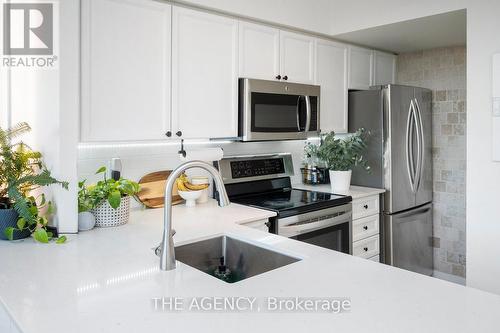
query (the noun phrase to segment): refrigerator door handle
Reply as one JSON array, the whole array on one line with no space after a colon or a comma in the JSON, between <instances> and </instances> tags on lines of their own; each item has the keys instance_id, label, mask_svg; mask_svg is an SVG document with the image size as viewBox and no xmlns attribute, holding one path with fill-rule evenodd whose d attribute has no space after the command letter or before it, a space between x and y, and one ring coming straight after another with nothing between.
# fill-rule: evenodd
<instances>
[{"instance_id":1,"label":"refrigerator door handle","mask_svg":"<svg viewBox=\"0 0 500 333\"><path fill-rule=\"evenodd\" d=\"M417 137L418 157L418 161L416 173L416 184L415 188L417 192L420 187L423 174L424 156L424 149L425 145L423 131L423 127L421 111L416 98L414 100L414 106L418 120L415 124L417 128Z\"/></svg>"},{"instance_id":2,"label":"refrigerator door handle","mask_svg":"<svg viewBox=\"0 0 500 333\"><path fill-rule=\"evenodd\" d=\"M431 209L432 211L432 205L430 204L428 204L424 206L417 209L411 210L411 211L398 214L394 214L401 218L417 215L429 212Z\"/></svg>"},{"instance_id":3,"label":"refrigerator door handle","mask_svg":"<svg viewBox=\"0 0 500 333\"><path fill-rule=\"evenodd\" d=\"M415 183L416 172L414 162L413 141L412 143L413 132L415 124L415 110L413 100L411 100L410 103L407 121L406 132L406 160L408 176L412 192L414 193L416 192Z\"/></svg>"}]
</instances>

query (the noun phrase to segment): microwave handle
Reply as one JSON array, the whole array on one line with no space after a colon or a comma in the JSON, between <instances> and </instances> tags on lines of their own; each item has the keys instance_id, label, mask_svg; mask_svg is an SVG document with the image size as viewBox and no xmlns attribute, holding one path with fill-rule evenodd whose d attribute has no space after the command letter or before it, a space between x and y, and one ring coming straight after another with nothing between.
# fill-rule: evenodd
<instances>
[{"instance_id":1,"label":"microwave handle","mask_svg":"<svg viewBox=\"0 0 500 333\"><path fill-rule=\"evenodd\" d=\"M302 96L299 96L297 102L296 109L296 113L297 129L300 133L301 130L300 123L300 103Z\"/></svg>"},{"instance_id":2,"label":"microwave handle","mask_svg":"<svg viewBox=\"0 0 500 333\"><path fill-rule=\"evenodd\" d=\"M309 96L305 96L306 106L306 121L305 132L307 132L310 130L311 120L311 105L310 98Z\"/></svg>"}]
</instances>

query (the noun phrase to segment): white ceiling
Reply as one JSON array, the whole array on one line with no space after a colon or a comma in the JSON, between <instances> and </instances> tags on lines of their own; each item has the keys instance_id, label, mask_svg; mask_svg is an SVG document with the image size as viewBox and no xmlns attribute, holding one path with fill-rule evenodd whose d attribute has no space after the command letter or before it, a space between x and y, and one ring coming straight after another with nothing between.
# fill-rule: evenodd
<instances>
[{"instance_id":1,"label":"white ceiling","mask_svg":"<svg viewBox=\"0 0 500 333\"><path fill-rule=\"evenodd\" d=\"M464 45L466 44L466 10L459 10L431 16L385 25L367 29L336 35L334 37L340 40L369 47L396 53L402 53L442 47Z\"/></svg>"}]
</instances>

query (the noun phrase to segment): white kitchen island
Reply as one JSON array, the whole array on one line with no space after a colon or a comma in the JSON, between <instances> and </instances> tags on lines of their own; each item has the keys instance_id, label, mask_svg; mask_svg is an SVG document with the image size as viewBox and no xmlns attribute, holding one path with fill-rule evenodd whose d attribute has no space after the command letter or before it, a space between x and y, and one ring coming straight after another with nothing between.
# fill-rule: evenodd
<instances>
[{"instance_id":1,"label":"white kitchen island","mask_svg":"<svg viewBox=\"0 0 500 333\"><path fill-rule=\"evenodd\" d=\"M13 332L33 333L162 332L436 332L498 332L499 296L303 243L250 228L239 224L272 217L274 213L233 204L224 208L217 207L214 201L191 209L177 205L173 210L173 223L177 233L174 238L177 245L225 234L303 259L297 262L233 284L226 283L179 262L175 270L167 272L159 270L159 259L151 250L159 243L163 227L162 210L133 211L130 224L115 228L97 229L71 236L65 245L36 244L31 238L20 242L0 242L0 300L15 325ZM269 297L337 297L350 299L351 311L343 313L281 313L259 312L244 313L172 311L155 311L153 298L176 297L184 299L201 296L212 297L246 296L262 299Z\"/></svg>"}]
</instances>

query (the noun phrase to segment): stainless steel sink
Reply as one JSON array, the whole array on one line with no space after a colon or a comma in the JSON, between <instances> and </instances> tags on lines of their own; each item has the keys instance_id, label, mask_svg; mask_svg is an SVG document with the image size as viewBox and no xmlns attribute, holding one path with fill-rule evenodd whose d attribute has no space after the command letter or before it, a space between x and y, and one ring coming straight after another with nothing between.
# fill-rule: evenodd
<instances>
[{"instance_id":1,"label":"stainless steel sink","mask_svg":"<svg viewBox=\"0 0 500 333\"><path fill-rule=\"evenodd\" d=\"M216 276L215 272L219 266L221 257L224 257L225 264L231 273L227 279L221 279L226 282L232 283L240 281L250 277L258 275L301 260L290 256L286 255L246 242L227 236L221 236L180 246L175 248L176 259L183 263L199 270L213 276Z\"/></svg>"}]
</instances>

